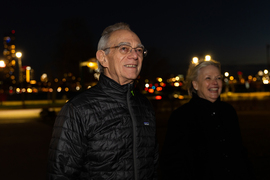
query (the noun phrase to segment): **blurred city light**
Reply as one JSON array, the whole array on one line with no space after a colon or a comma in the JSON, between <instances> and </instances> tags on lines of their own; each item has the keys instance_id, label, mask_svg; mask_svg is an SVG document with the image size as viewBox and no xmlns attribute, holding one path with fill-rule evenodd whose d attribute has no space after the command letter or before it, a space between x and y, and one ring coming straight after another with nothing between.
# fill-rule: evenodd
<instances>
[{"instance_id":1,"label":"blurred city light","mask_svg":"<svg viewBox=\"0 0 270 180\"><path fill-rule=\"evenodd\" d=\"M161 100L162 98L163 97L159 95L154 98L157 100Z\"/></svg>"},{"instance_id":2,"label":"blurred city light","mask_svg":"<svg viewBox=\"0 0 270 180\"><path fill-rule=\"evenodd\" d=\"M264 79L263 82L263 84L269 84L269 80Z\"/></svg>"},{"instance_id":3,"label":"blurred city light","mask_svg":"<svg viewBox=\"0 0 270 180\"><path fill-rule=\"evenodd\" d=\"M57 92L61 92L62 90L61 86L60 88L59 86L57 89Z\"/></svg>"},{"instance_id":4,"label":"blurred city light","mask_svg":"<svg viewBox=\"0 0 270 180\"><path fill-rule=\"evenodd\" d=\"M5 68L6 66L6 64L4 60L0 60L0 68Z\"/></svg>"},{"instance_id":5,"label":"blurred city light","mask_svg":"<svg viewBox=\"0 0 270 180\"><path fill-rule=\"evenodd\" d=\"M98 68L98 64L95 62L89 62L87 65L87 67L91 68L89 69L97 70Z\"/></svg>"},{"instance_id":6,"label":"blurred city light","mask_svg":"<svg viewBox=\"0 0 270 180\"><path fill-rule=\"evenodd\" d=\"M48 77L46 73L43 73L41 76L40 80L42 81L40 82L47 82L48 81Z\"/></svg>"},{"instance_id":7,"label":"blurred city light","mask_svg":"<svg viewBox=\"0 0 270 180\"><path fill-rule=\"evenodd\" d=\"M211 56L210 55L206 55L205 57L205 61L210 61L211 60Z\"/></svg>"},{"instance_id":8,"label":"blurred city light","mask_svg":"<svg viewBox=\"0 0 270 180\"><path fill-rule=\"evenodd\" d=\"M197 64L199 59L197 58L199 57L193 57L192 62L193 64Z\"/></svg>"},{"instance_id":9,"label":"blurred city light","mask_svg":"<svg viewBox=\"0 0 270 180\"><path fill-rule=\"evenodd\" d=\"M26 82L30 82L30 74L31 68L32 67L28 66L26 68Z\"/></svg>"},{"instance_id":10,"label":"blurred city light","mask_svg":"<svg viewBox=\"0 0 270 180\"><path fill-rule=\"evenodd\" d=\"M36 85L36 80L30 80L30 84L34 85L35 83Z\"/></svg>"},{"instance_id":11,"label":"blurred city light","mask_svg":"<svg viewBox=\"0 0 270 180\"><path fill-rule=\"evenodd\" d=\"M157 80L158 82L162 82L162 78L158 77Z\"/></svg>"},{"instance_id":12,"label":"blurred city light","mask_svg":"<svg viewBox=\"0 0 270 180\"><path fill-rule=\"evenodd\" d=\"M165 87L166 85L166 84L162 82L161 81L160 86Z\"/></svg>"},{"instance_id":13,"label":"blurred city light","mask_svg":"<svg viewBox=\"0 0 270 180\"><path fill-rule=\"evenodd\" d=\"M173 94L174 99L175 98L178 98L180 96L177 94Z\"/></svg>"},{"instance_id":14,"label":"blurred city light","mask_svg":"<svg viewBox=\"0 0 270 180\"><path fill-rule=\"evenodd\" d=\"M15 54L18 59L19 74L19 81L21 84L23 80L22 77L22 64L21 60L22 54L21 52L18 52Z\"/></svg>"},{"instance_id":15,"label":"blurred city light","mask_svg":"<svg viewBox=\"0 0 270 180\"><path fill-rule=\"evenodd\" d=\"M32 89L31 88L27 88L27 93L32 93Z\"/></svg>"},{"instance_id":16,"label":"blurred city light","mask_svg":"<svg viewBox=\"0 0 270 180\"><path fill-rule=\"evenodd\" d=\"M174 85L175 87L179 87L180 86L179 82L175 82Z\"/></svg>"},{"instance_id":17,"label":"blurred city light","mask_svg":"<svg viewBox=\"0 0 270 180\"><path fill-rule=\"evenodd\" d=\"M17 52L16 55L17 58L21 58L22 57L22 53L21 52Z\"/></svg>"},{"instance_id":18,"label":"blurred city light","mask_svg":"<svg viewBox=\"0 0 270 180\"><path fill-rule=\"evenodd\" d=\"M156 90L158 91L162 91L162 87L157 87Z\"/></svg>"},{"instance_id":19,"label":"blurred city light","mask_svg":"<svg viewBox=\"0 0 270 180\"><path fill-rule=\"evenodd\" d=\"M228 77L230 75L228 74L230 73L226 72L224 73L225 77Z\"/></svg>"},{"instance_id":20,"label":"blurred city light","mask_svg":"<svg viewBox=\"0 0 270 180\"><path fill-rule=\"evenodd\" d=\"M149 94L150 93L154 93L154 89L148 89Z\"/></svg>"},{"instance_id":21,"label":"blurred city light","mask_svg":"<svg viewBox=\"0 0 270 180\"><path fill-rule=\"evenodd\" d=\"M179 94L178 99L184 99L184 96L180 95Z\"/></svg>"}]
</instances>

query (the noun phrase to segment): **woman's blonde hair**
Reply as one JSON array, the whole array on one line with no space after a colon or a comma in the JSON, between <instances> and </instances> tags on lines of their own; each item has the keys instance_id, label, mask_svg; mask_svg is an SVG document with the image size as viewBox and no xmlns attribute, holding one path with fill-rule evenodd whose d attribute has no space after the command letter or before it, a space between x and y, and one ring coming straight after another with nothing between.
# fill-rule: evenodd
<instances>
[{"instance_id":1,"label":"woman's blonde hair","mask_svg":"<svg viewBox=\"0 0 270 180\"><path fill-rule=\"evenodd\" d=\"M198 75L200 70L201 69L207 66L212 65L218 68L221 73L221 66L219 62L214 60L210 60L208 61L202 60L204 61L199 61L197 64L191 63L187 72L186 79L184 86L184 87L188 92L189 95L192 96L192 93L197 93L193 86L192 81L198 80L197 79Z\"/></svg>"}]
</instances>

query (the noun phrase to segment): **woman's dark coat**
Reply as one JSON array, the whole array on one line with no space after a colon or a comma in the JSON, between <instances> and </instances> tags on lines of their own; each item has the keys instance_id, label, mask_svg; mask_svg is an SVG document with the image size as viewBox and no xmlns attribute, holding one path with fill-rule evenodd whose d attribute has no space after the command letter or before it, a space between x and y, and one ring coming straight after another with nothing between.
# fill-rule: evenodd
<instances>
[{"instance_id":1,"label":"woman's dark coat","mask_svg":"<svg viewBox=\"0 0 270 180\"><path fill-rule=\"evenodd\" d=\"M242 180L252 179L253 175L250 171L250 167L244 147L242 145L241 135L236 112L232 106L224 102L220 101L220 99L213 103L205 99L200 98L195 94L193 94L193 98L186 104L185 104L173 112L169 120L166 138L165 140L161 157L161 164L163 179L177 179L181 180L192 179L197 180L201 179L214 180L220 180L224 179L229 180Z\"/></svg>"}]
</instances>

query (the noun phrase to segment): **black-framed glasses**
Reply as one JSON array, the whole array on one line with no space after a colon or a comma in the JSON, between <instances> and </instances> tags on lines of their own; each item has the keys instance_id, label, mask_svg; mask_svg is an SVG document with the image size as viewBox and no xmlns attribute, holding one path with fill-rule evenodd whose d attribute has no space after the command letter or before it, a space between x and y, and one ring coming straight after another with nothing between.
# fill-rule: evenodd
<instances>
[{"instance_id":1,"label":"black-framed glasses","mask_svg":"<svg viewBox=\"0 0 270 180\"><path fill-rule=\"evenodd\" d=\"M119 46L109 47L102 50L104 51L108 49L115 48L117 48L121 54L128 54L132 52L132 49L134 49L138 56L145 57L147 54L147 50L143 47L139 47L133 48L129 45L117 45Z\"/></svg>"}]
</instances>

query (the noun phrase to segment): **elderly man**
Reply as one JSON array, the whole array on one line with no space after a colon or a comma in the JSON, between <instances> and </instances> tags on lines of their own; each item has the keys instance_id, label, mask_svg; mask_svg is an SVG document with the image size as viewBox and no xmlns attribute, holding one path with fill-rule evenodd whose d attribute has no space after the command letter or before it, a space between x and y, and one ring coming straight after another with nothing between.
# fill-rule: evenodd
<instances>
[{"instance_id":1,"label":"elderly man","mask_svg":"<svg viewBox=\"0 0 270 180\"><path fill-rule=\"evenodd\" d=\"M98 45L98 50L96 54L101 74L97 85L89 89L67 102L57 116L55 123L49 151L48 174L47 172L48 179L93 179L138 180L142 179L147 180L157 179L157 171L158 151L156 137L156 127L154 111L148 99L138 92L134 90L134 81L139 74L142 66L143 57L146 56L147 52L137 35L124 23L118 23L106 28L103 33Z\"/></svg>"}]
</instances>

